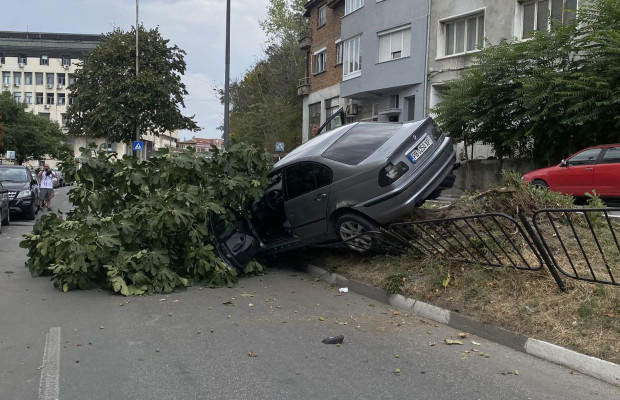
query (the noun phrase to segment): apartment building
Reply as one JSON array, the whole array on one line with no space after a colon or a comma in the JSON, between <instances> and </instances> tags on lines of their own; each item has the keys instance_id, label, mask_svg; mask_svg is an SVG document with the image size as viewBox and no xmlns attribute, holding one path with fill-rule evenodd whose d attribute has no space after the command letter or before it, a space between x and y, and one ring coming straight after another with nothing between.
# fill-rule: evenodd
<instances>
[{"instance_id":1,"label":"apartment building","mask_svg":"<svg viewBox=\"0 0 620 400\"><path fill-rule=\"evenodd\" d=\"M449 82L459 78L464 71L473 64L477 52L486 45L499 43L502 38L523 40L533 31L546 31L550 29L550 17L563 23L569 22L575 18L574 10L578 9L578 0L444 0L440 1L435 0L431 1L428 64L428 84L426 96L426 106L430 109L441 101L440 94L449 88ZM493 155L488 146L476 145L473 150L473 158L486 158Z\"/></svg>"},{"instance_id":2,"label":"apartment building","mask_svg":"<svg viewBox=\"0 0 620 400\"><path fill-rule=\"evenodd\" d=\"M26 105L26 110L56 122L64 126L67 108L73 100L67 87L74 82L74 75L79 63L86 53L90 51L100 43L101 35L29 32L16 32L0 31L0 73L2 77L2 90L11 92L14 99ZM67 144L74 149L76 155L80 155L79 148L94 143L98 145L107 144L109 152L116 152L120 155L132 153L131 146L126 144L108 143L105 138L97 138L85 136L67 137ZM175 148L178 141L178 131L156 137L149 135L142 135L146 145L142 157L146 157L157 148L172 144Z\"/></svg>"},{"instance_id":3,"label":"apartment building","mask_svg":"<svg viewBox=\"0 0 620 400\"><path fill-rule=\"evenodd\" d=\"M318 127L324 123L326 119L345 104L344 100L340 98L340 84L342 80L342 44L340 32L341 20L344 15L345 0L312 0L305 4L306 11L304 15L309 18L310 34L300 40L300 47L306 51L306 76L300 83L298 93L303 96L303 117L302 142L308 141L313 125Z\"/></svg>"},{"instance_id":4,"label":"apartment building","mask_svg":"<svg viewBox=\"0 0 620 400\"><path fill-rule=\"evenodd\" d=\"M210 151L213 146L221 150L224 145L224 140L217 138L212 139L200 138L196 138L194 135L190 140L186 140L178 142L178 147L182 149L186 149L189 147L193 147L197 153L206 152Z\"/></svg>"}]
</instances>

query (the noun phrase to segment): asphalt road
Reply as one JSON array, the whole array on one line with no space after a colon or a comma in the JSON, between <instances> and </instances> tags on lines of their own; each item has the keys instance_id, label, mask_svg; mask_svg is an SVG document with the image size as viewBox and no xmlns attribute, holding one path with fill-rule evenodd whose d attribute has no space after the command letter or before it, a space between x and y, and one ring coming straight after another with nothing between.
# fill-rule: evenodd
<instances>
[{"instance_id":1,"label":"asphalt road","mask_svg":"<svg viewBox=\"0 0 620 400\"><path fill-rule=\"evenodd\" d=\"M99 290L62 292L54 288L48 277L31 277L24 265L26 251L18 247L22 234L31 230L32 222L15 220L0 236L0 399L245 399L610 399L619 399L620 389L584 375L574 375L564 368L470 335L463 339L451 328L435 324L375 302L352 293L344 293L293 269L270 270L265 276L242 279L236 288L209 289L198 286L179 293L126 298ZM58 190L53 207L67 207L66 188ZM322 344L322 339L336 335L345 335L342 346ZM444 339L461 339L464 345L446 345Z\"/></svg>"}]
</instances>

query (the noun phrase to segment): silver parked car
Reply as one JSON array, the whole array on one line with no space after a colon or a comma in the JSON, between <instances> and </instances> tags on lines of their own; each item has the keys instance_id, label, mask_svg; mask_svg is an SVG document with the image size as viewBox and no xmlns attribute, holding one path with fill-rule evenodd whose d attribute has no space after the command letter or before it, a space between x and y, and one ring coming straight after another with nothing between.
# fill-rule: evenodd
<instances>
[{"instance_id":1,"label":"silver parked car","mask_svg":"<svg viewBox=\"0 0 620 400\"><path fill-rule=\"evenodd\" d=\"M452 144L438 129L430 117L416 122L398 123L360 122L344 125L328 120L324 126L339 126L332 130L318 135L294 150L275 165L269 175L271 182L261 199L250 206L250 218L241 220L226 230L214 217L211 222L220 256L236 268L242 268L256 254L272 254L314 244L350 239L365 232L378 230L380 226L393 222L402 217L429 198L436 198L442 190L452 187L454 180L453 170L458 166ZM372 238L366 236L366 248L370 250Z\"/></svg>"}]
</instances>

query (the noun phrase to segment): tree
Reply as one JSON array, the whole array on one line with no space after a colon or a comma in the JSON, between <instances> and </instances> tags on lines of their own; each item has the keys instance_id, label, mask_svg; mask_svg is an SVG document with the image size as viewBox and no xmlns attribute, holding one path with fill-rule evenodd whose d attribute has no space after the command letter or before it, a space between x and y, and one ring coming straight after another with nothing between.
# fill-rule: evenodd
<instances>
[{"instance_id":1,"label":"tree","mask_svg":"<svg viewBox=\"0 0 620 400\"><path fill-rule=\"evenodd\" d=\"M459 80L451 82L443 101L433 110L441 127L454 138L491 144L499 158L516 155L525 156L533 155L537 160L552 163L579 149L593 144L619 141L620 134L620 0L593 0L580 10L574 23L564 26L552 20L551 32L537 32L527 41L502 41L497 45L487 47L478 53L476 62Z\"/></svg>"},{"instance_id":2,"label":"tree","mask_svg":"<svg viewBox=\"0 0 620 400\"><path fill-rule=\"evenodd\" d=\"M88 135L107 138L111 141L128 143L132 141L137 127L141 133L150 133L157 136L165 132L180 129L199 130L192 118L183 116L180 111L180 106L184 106L183 96L189 94L181 80L186 68L184 58L185 52L177 46L168 46L169 41L162 38L157 28L149 30L139 26L139 73L136 78L135 51L135 27L127 33L118 28L103 37L102 43L86 55L75 75L75 83L68 87L75 102L67 109L67 124L69 135Z\"/></svg>"},{"instance_id":3,"label":"tree","mask_svg":"<svg viewBox=\"0 0 620 400\"><path fill-rule=\"evenodd\" d=\"M269 37L269 44L265 51L265 57L248 70L243 78L232 83L230 89L231 112L230 117L230 137L237 141L246 141L262 145L268 149L273 149L275 141L283 141L289 150L301 144L302 114L302 100L297 94L298 79L305 74L305 54L299 49L298 38L308 29L308 22L303 16L305 0L271 0L268 10L268 18L260 24Z\"/></svg>"},{"instance_id":4,"label":"tree","mask_svg":"<svg viewBox=\"0 0 620 400\"><path fill-rule=\"evenodd\" d=\"M4 128L0 128L0 132L4 129L4 136L0 146L0 151L12 150L16 152L16 162L20 165L29 160L50 157L56 157L68 149L64 142L66 137L58 124L40 116L25 111L25 106L14 101L9 92L3 92L0 96L0 119Z\"/></svg>"}]
</instances>

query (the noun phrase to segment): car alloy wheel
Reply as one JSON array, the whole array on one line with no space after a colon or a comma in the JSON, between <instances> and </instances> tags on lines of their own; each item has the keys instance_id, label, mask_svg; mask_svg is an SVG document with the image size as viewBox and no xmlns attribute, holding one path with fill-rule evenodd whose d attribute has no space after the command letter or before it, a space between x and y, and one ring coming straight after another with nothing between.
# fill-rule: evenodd
<instances>
[{"instance_id":1,"label":"car alloy wheel","mask_svg":"<svg viewBox=\"0 0 620 400\"><path fill-rule=\"evenodd\" d=\"M533 186L540 189L544 190L548 190L549 188L548 184L544 181L539 179L537 179L531 182L532 187Z\"/></svg>"},{"instance_id":2,"label":"car alloy wheel","mask_svg":"<svg viewBox=\"0 0 620 400\"><path fill-rule=\"evenodd\" d=\"M366 232L378 230L377 224L361 216L354 214L345 214L338 219L337 224L338 234L341 240L343 240L349 248L361 252L369 252L373 247L373 238L369 235L361 235Z\"/></svg>"}]
</instances>

